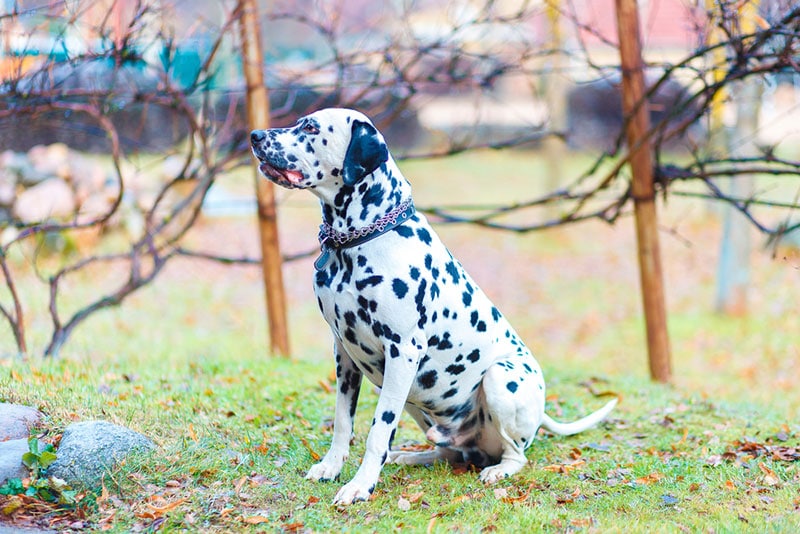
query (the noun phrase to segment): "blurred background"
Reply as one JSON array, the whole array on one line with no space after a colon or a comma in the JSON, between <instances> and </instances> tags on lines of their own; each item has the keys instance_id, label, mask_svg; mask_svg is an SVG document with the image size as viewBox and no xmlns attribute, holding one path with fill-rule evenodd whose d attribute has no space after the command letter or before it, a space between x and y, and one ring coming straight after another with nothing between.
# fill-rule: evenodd
<instances>
[{"instance_id":1,"label":"blurred background","mask_svg":"<svg viewBox=\"0 0 800 534\"><path fill-rule=\"evenodd\" d=\"M0 354L58 354L63 346L79 358L102 358L109 352L151 350L154 342L180 352L268 352L253 167L247 140L251 127L287 126L306 113L328 106L355 107L372 117L413 186L418 207L429 215L450 247L538 353L579 366L601 359L608 372L645 372L645 358L626 143L615 5L611 0L405 1L331 1L1 0L0 5L0 248ZM747 378L757 385L792 388L798 349L798 206L800 13L790 0L736 1L650 0L639 3L650 129L643 140L652 147L675 366ZM293 356L325 358L332 339L315 306L310 283L319 215L315 198L303 192L274 191ZM270 107L258 124L248 124L246 64L261 67ZM243 46L242 15L254 15L260 41L258 55ZM712 389L699 377L680 379Z\"/></svg>"}]
</instances>

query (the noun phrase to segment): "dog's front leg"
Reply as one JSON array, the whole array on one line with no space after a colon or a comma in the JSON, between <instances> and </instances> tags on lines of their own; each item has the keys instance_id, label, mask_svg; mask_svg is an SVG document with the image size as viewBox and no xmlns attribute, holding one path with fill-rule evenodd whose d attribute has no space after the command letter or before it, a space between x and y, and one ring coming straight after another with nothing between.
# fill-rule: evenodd
<instances>
[{"instance_id":1,"label":"dog's front leg","mask_svg":"<svg viewBox=\"0 0 800 534\"><path fill-rule=\"evenodd\" d=\"M335 344L337 388L333 434L332 442L328 452L320 462L311 467L306 476L307 479L316 480L331 480L337 478L348 455L350 442L353 432L353 422L362 379L362 374L337 339Z\"/></svg>"},{"instance_id":2,"label":"dog's front leg","mask_svg":"<svg viewBox=\"0 0 800 534\"><path fill-rule=\"evenodd\" d=\"M386 355L383 382L371 428L366 443L366 449L362 463L353 479L338 491L333 504L347 505L359 500L367 500L377 484L381 469L386 460L404 406L415 378L421 351L411 343L400 348L398 356L393 357L389 355L398 351L384 350Z\"/></svg>"}]
</instances>

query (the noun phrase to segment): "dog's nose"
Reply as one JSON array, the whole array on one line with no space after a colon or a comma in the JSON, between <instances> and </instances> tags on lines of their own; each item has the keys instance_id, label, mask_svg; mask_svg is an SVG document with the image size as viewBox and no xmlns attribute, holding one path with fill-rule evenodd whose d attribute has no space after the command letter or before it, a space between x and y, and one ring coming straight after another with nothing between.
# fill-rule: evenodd
<instances>
[{"instance_id":1,"label":"dog's nose","mask_svg":"<svg viewBox=\"0 0 800 534\"><path fill-rule=\"evenodd\" d=\"M255 144L263 142L266 138L266 133L262 130L253 130L251 133L250 137L251 139L251 143Z\"/></svg>"}]
</instances>

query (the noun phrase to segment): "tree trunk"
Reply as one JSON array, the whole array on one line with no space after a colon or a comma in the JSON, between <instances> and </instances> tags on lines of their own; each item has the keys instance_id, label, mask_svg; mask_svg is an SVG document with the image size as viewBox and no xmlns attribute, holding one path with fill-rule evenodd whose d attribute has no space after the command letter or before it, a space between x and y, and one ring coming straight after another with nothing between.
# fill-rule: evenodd
<instances>
[{"instance_id":1,"label":"tree trunk","mask_svg":"<svg viewBox=\"0 0 800 534\"><path fill-rule=\"evenodd\" d=\"M635 0L616 0L616 10L622 71L623 111L627 119L626 131L632 174L632 194L634 202L641 283L648 347L650 373L653 379L662 382L668 382L671 378L670 353L657 223L652 155L649 142L643 140L650 127L648 106L645 97L645 88L640 39L638 7Z\"/></svg>"},{"instance_id":2,"label":"tree trunk","mask_svg":"<svg viewBox=\"0 0 800 534\"><path fill-rule=\"evenodd\" d=\"M289 354L288 326L282 270L282 259L279 243L275 202L274 185L259 176L256 169L255 176L258 211L258 221L262 255L262 264L269 330L271 351L285 356ZM240 0L238 8L240 12L240 28L244 74L247 86L247 112L249 129L264 128L269 127L269 104L267 90L264 81L264 64L263 49L261 45L260 28L257 6L255 0Z\"/></svg>"}]
</instances>

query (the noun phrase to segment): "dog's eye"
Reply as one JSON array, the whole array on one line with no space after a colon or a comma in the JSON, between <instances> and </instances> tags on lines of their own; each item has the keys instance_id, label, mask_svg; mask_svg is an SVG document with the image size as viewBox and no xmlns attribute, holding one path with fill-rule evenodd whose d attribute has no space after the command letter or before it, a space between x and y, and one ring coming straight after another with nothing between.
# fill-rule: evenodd
<instances>
[{"instance_id":1,"label":"dog's eye","mask_svg":"<svg viewBox=\"0 0 800 534\"><path fill-rule=\"evenodd\" d=\"M302 130L304 133L311 134L317 134L319 133L319 129L311 123L308 123L303 126Z\"/></svg>"}]
</instances>

